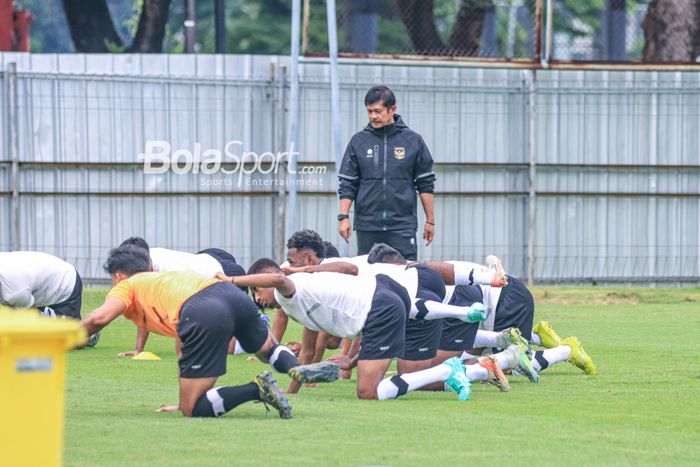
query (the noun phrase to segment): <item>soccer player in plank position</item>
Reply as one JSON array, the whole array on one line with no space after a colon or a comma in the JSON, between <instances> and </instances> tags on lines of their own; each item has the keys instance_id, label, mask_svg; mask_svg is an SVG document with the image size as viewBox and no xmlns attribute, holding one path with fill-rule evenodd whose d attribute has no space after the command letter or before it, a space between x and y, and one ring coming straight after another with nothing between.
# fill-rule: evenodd
<instances>
[{"instance_id":1,"label":"soccer player in plank position","mask_svg":"<svg viewBox=\"0 0 700 467\"><path fill-rule=\"evenodd\" d=\"M458 394L460 400L468 399L470 392L470 384L466 377L464 368L458 359L449 360L435 367L416 372L400 374L387 379L383 379L393 359L403 355L405 340L405 322L408 315L415 316L411 310L411 301L405 289L386 275L368 276L355 276L331 272L297 273L285 276L274 261L264 258L255 262L249 270L249 276L225 278L235 285L252 287L258 301L269 306L280 306L290 317L303 325L303 344L313 347L319 331L346 338L353 338L362 334L362 346L359 352L357 394L360 399L392 399L431 383L442 381ZM429 313L425 318L432 318Z\"/></svg>"},{"instance_id":2,"label":"soccer player in plank position","mask_svg":"<svg viewBox=\"0 0 700 467\"><path fill-rule=\"evenodd\" d=\"M287 241L289 269L283 269L286 273L297 272L338 272L356 275L370 274L375 275L382 273L388 275L407 288L415 314L421 316L428 313L441 313L442 318L455 316L464 319L464 307L458 308L441 303L445 290L445 284L438 273L423 266L407 271L402 267L387 265L369 265L366 255L350 258L325 258L326 246L319 234L312 230L306 229L295 233ZM407 331L405 353L398 361L399 372L410 372L428 368L434 357L440 337L441 321L433 318L428 320L418 319L409 319L406 324ZM495 271L486 271L484 267L479 266L485 272L477 279L486 280L488 284L494 281ZM319 361L326 346L322 344L317 343L313 361ZM355 342L353 348L346 343L343 350L346 354L358 348L360 342ZM446 265L443 269L455 268L451 265ZM300 355L303 362L308 357ZM470 271L473 279L474 273Z\"/></svg>"},{"instance_id":3,"label":"soccer player in plank position","mask_svg":"<svg viewBox=\"0 0 700 467\"><path fill-rule=\"evenodd\" d=\"M484 303L487 308L487 318L476 326L453 319L444 319L440 346L433 365L459 355L466 359L479 358L484 348L505 349L504 351L490 356L502 369L511 369L516 374L526 375L532 382L539 382L538 372L555 363L567 360L588 374L595 374L595 366L576 337L561 339L547 322L543 321L532 327L534 312L534 298L522 281L510 275L506 275L508 286L501 288L482 284L448 286L444 301L459 306L468 306L474 303ZM370 261L402 263L403 259L396 250L386 245L376 245L370 256ZM486 268L503 270L499 258L488 255ZM451 264L469 265L469 269L480 270L485 266L464 262L447 262ZM548 350L532 352L530 343L548 348ZM473 380L472 372L484 371L476 367L468 367L468 376ZM507 391L497 380L489 377L488 381Z\"/></svg>"},{"instance_id":4,"label":"soccer player in plank position","mask_svg":"<svg viewBox=\"0 0 700 467\"><path fill-rule=\"evenodd\" d=\"M59 258L42 252L24 251L0 252L0 304L16 308L37 308L45 316L66 318L81 319L82 293L83 286L81 278L74 266ZM95 346L99 339L99 333L90 336L88 346Z\"/></svg>"},{"instance_id":5,"label":"soccer player in plank position","mask_svg":"<svg viewBox=\"0 0 700 467\"><path fill-rule=\"evenodd\" d=\"M119 246L130 245L135 245L148 251L151 264L149 271L161 272L180 271L191 271L212 278L219 272L232 276L245 274L243 267L236 263L235 258L229 252L216 248L205 249L195 254L158 247L151 248L144 238L138 237L129 237ZM145 329L137 328L137 335L135 349L131 351L121 352L119 356L127 357L136 355L144 350L149 334ZM234 338L230 344L229 353L237 355L244 352L240 345Z\"/></svg>"},{"instance_id":6,"label":"soccer player in plank position","mask_svg":"<svg viewBox=\"0 0 700 467\"><path fill-rule=\"evenodd\" d=\"M105 268L112 278L114 286L107 295L104 303L85 318L83 325L89 333L97 332L122 314L138 326L159 334L175 338L179 364L180 397L178 406L164 407L162 411L181 411L186 417L213 417L220 416L246 401L262 401L273 405L278 411L281 418L291 418L291 405L282 395L269 371L256 376L253 382L239 386L213 387L218 377L226 373L228 343L235 336L245 349L280 372L287 373L294 379L304 383L337 380L338 366L324 362L317 365L301 366L291 351L275 342L264 323L259 319L256 306L244 292L228 283L187 271L176 271L164 273L147 272L150 266L148 252L134 245L125 245L111 251Z\"/></svg>"}]
</instances>

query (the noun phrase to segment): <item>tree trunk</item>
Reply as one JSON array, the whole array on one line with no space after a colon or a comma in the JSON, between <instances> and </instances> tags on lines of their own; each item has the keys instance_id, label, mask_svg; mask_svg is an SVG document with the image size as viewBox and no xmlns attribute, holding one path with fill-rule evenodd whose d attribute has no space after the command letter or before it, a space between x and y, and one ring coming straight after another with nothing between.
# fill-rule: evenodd
<instances>
[{"instance_id":1,"label":"tree trunk","mask_svg":"<svg viewBox=\"0 0 700 467\"><path fill-rule=\"evenodd\" d=\"M486 16L489 10L493 9L493 4L491 0L463 0L454 26L448 42L448 52L450 55L463 56L474 56L478 54L482 32Z\"/></svg>"},{"instance_id":2,"label":"tree trunk","mask_svg":"<svg viewBox=\"0 0 700 467\"><path fill-rule=\"evenodd\" d=\"M700 0L652 0L642 24L645 37L645 45L643 53L643 62L694 62L700 50L700 24Z\"/></svg>"},{"instance_id":3,"label":"tree trunk","mask_svg":"<svg viewBox=\"0 0 700 467\"><path fill-rule=\"evenodd\" d=\"M445 47L437 32L434 20L434 0L396 0L396 5L417 54L430 55L438 55L444 53Z\"/></svg>"},{"instance_id":4,"label":"tree trunk","mask_svg":"<svg viewBox=\"0 0 700 467\"><path fill-rule=\"evenodd\" d=\"M170 0L144 0L136 34L132 43L129 49L130 52L143 53L161 53L165 34L165 27L167 22L170 2Z\"/></svg>"},{"instance_id":5,"label":"tree trunk","mask_svg":"<svg viewBox=\"0 0 700 467\"><path fill-rule=\"evenodd\" d=\"M121 47L122 41L115 29L105 0L63 0L63 7L76 52L99 53L109 52L107 42Z\"/></svg>"}]
</instances>

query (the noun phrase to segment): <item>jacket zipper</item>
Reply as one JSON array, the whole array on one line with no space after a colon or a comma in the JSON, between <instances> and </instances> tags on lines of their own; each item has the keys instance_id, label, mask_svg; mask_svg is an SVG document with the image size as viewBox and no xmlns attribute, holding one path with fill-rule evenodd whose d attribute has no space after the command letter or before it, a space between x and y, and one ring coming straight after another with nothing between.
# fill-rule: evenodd
<instances>
[{"instance_id":1,"label":"jacket zipper","mask_svg":"<svg viewBox=\"0 0 700 467\"><path fill-rule=\"evenodd\" d=\"M387 143L387 138L386 127L384 130L384 150L383 173L383 197L382 228L383 231L386 231L386 178L387 156L388 158L387 151L388 150Z\"/></svg>"}]
</instances>

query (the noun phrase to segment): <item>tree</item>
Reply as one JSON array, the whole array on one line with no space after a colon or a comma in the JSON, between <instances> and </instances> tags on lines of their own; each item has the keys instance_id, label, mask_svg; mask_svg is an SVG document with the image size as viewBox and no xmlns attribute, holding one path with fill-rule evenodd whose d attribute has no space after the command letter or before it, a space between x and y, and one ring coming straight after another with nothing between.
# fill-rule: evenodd
<instances>
[{"instance_id":1,"label":"tree","mask_svg":"<svg viewBox=\"0 0 700 467\"><path fill-rule=\"evenodd\" d=\"M643 62L694 62L700 53L700 0L652 0L642 24L645 37L645 44L643 54Z\"/></svg>"},{"instance_id":2,"label":"tree","mask_svg":"<svg viewBox=\"0 0 700 467\"><path fill-rule=\"evenodd\" d=\"M72 39L77 52L100 53L110 52L116 49L126 50L131 52L156 53L162 52L163 42L168 15L170 0L140 0L141 7L140 16L133 40L130 46L126 47L114 26L107 4L106 0L63 0L63 6Z\"/></svg>"},{"instance_id":3,"label":"tree","mask_svg":"<svg viewBox=\"0 0 700 467\"><path fill-rule=\"evenodd\" d=\"M455 23L450 33L447 43L444 43L439 34L435 25L434 0L396 0L396 4L417 54L471 56L476 55L479 49L481 34L487 12L493 8L493 0L462 0L460 6Z\"/></svg>"}]
</instances>

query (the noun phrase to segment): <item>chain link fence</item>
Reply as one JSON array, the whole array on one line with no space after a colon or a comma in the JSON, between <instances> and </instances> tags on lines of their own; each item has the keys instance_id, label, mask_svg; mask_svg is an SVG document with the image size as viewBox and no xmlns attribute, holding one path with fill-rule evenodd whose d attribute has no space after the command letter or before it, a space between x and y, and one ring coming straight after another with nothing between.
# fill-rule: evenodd
<instances>
[{"instance_id":1,"label":"chain link fence","mask_svg":"<svg viewBox=\"0 0 700 467\"><path fill-rule=\"evenodd\" d=\"M556 62L671 63L696 63L700 57L700 3L683 0L370 0L338 0L336 8L339 53L345 57L400 56L463 58L479 61L519 61L539 64L541 60ZM322 0L305 0L304 54L311 55L327 55L326 2Z\"/></svg>"}]
</instances>

